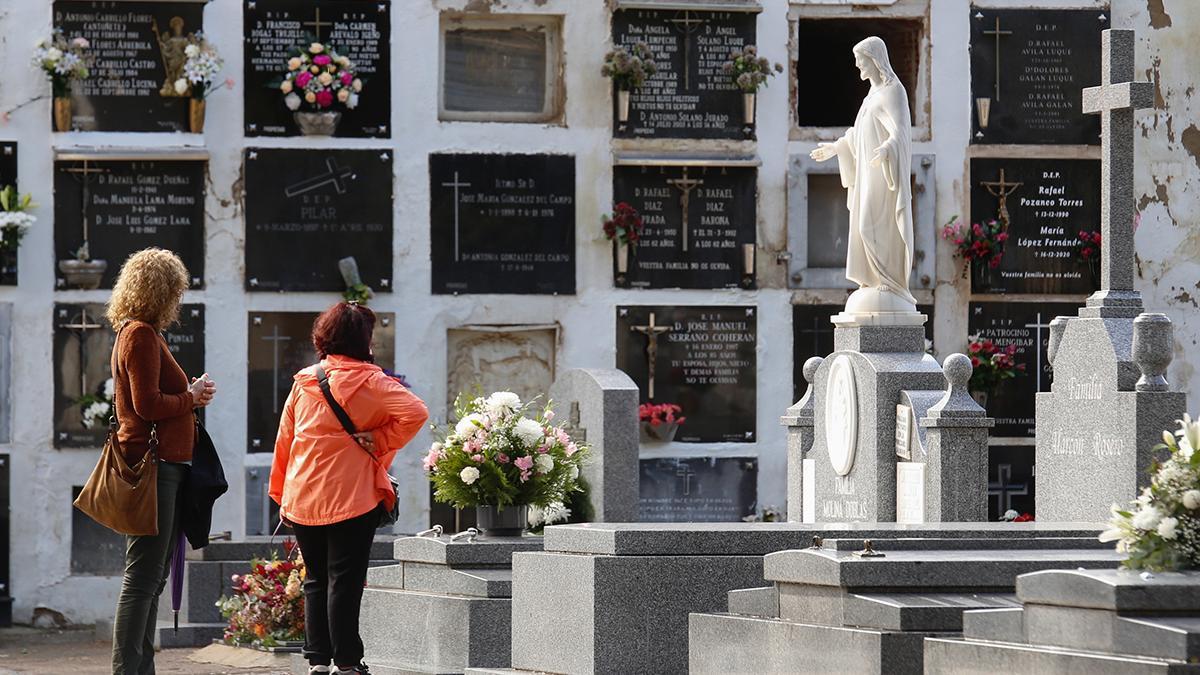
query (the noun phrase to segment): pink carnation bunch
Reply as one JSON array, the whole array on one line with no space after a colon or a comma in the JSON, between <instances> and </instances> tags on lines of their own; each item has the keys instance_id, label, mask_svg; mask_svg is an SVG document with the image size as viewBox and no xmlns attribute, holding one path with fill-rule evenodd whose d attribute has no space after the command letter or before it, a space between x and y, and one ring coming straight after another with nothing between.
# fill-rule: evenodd
<instances>
[{"instance_id":1,"label":"pink carnation bunch","mask_svg":"<svg viewBox=\"0 0 1200 675\"><path fill-rule=\"evenodd\" d=\"M363 87L363 81L357 77L354 65L348 57L339 54L332 44L315 42L305 47L296 47L288 60L279 85L286 106L294 112L302 108L316 112L332 111L336 103L351 111L358 106L360 93Z\"/></svg>"}]
</instances>

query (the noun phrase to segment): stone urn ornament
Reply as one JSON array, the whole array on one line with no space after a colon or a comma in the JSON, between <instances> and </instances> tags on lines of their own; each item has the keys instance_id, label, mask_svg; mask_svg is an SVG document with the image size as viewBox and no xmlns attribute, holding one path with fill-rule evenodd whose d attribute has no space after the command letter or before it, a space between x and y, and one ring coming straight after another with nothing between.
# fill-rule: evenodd
<instances>
[{"instance_id":1,"label":"stone urn ornament","mask_svg":"<svg viewBox=\"0 0 1200 675\"><path fill-rule=\"evenodd\" d=\"M66 285L72 288L89 290L98 288L107 267L107 262L103 260L94 260L89 257L89 245L85 242L76 252L74 258L58 261L58 267L64 278Z\"/></svg>"},{"instance_id":2,"label":"stone urn ornament","mask_svg":"<svg viewBox=\"0 0 1200 675\"><path fill-rule=\"evenodd\" d=\"M298 112L293 113L294 120L302 135L308 136L329 137L335 134L341 119L341 112Z\"/></svg>"}]
</instances>

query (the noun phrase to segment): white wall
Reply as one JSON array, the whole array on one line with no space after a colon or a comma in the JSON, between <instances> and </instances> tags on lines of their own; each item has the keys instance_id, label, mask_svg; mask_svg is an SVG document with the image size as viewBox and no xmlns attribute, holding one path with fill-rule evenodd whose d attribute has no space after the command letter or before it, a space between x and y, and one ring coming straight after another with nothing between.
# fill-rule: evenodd
<instances>
[{"instance_id":1,"label":"white wall","mask_svg":"<svg viewBox=\"0 0 1200 675\"><path fill-rule=\"evenodd\" d=\"M206 134L51 134L47 84L25 67L33 41L50 28L50 3L45 0L6 0L0 12L0 61L20 75L4 79L0 94L0 139L19 140L21 187L37 199L39 223L20 251L21 286L0 288L0 302L14 303L13 424L12 452L12 572L17 621L27 620L35 606L49 606L82 623L112 614L118 581L70 575L70 486L83 483L97 456L96 451L52 448L52 307L55 302L104 301L104 291L54 291L52 224L52 148L80 146L144 147L202 145L211 153L208 205L206 287L184 299L207 305L206 363L221 392L207 419L231 480L231 493L219 503L213 529L244 530L243 466L269 464L269 455L245 455L247 312L323 309L338 298L335 294L247 294L243 290L240 160L243 147L389 147L395 150L394 294L379 294L372 307L398 313L397 364L440 418L445 399L445 330L466 324L558 322L563 328L557 367L613 367L616 304L753 304L758 306L758 444L673 445L647 456L759 455L761 505L784 506L786 444L777 418L791 402L791 303L844 298L844 293L793 293L786 289L786 266L775 264L775 253L786 248L785 188L788 155L807 152L814 143L789 141L788 88L777 83L759 96L759 158L759 291L616 290L612 287L609 246L597 237L599 216L611 204L611 141L609 84L598 76L599 64L609 46L608 11L602 0L393 1L392 140L243 138L240 0L213 0L206 9L204 28L226 59L226 74L239 81L235 89L211 97ZM431 296L427 156L431 152L568 152L577 155L577 296ZM1113 25L1139 30L1138 64L1158 79L1166 107L1138 116L1146 132L1138 141L1137 193L1148 195L1137 240L1147 309L1167 312L1176 323L1177 359L1171 370L1173 382L1195 395L1200 389L1200 375L1184 353L1200 336L1195 310L1200 290L1200 233L1191 219L1200 207L1200 134L1194 85L1200 62L1193 36L1200 34L1200 6L1189 0L1163 0L1173 25L1152 31L1144 1L1116 0ZM468 6L494 11L565 14L566 125L438 123L436 111L438 11ZM965 210L969 110L966 0L931 0L932 138L913 149L937 155L937 223ZM967 289L947 248L939 245L936 302L936 348L943 355L964 347ZM416 530L427 522L427 488L418 460L428 435L422 433L394 467L403 480L402 528ZM773 61L787 62L787 0L764 0L757 31L760 51ZM1037 6L1098 6L1101 2L1042 0ZM989 0L986 6L1029 7L1033 2Z\"/></svg>"}]
</instances>

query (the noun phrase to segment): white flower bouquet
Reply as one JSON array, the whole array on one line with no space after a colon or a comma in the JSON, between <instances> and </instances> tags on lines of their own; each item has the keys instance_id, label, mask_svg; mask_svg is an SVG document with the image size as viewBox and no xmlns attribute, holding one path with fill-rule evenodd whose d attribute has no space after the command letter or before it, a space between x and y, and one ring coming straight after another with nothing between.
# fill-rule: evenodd
<instances>
[{"instance_id":1,"label":"white flower bouquet","mask_svg":"<svg viewBox=\"0 0 1200 675\"><path fill-rule=\"evenodd\" d=\"M311 112L328 112L337 102L350 111L357 107L363 83L355 74L355 67L349 58L338 54L332 45L319 42L314 42L308 46L295 49L287 62L287 67L279 86L288 110L295 111L306 105Z\"/></svg>"},{"instance_id":2,"label":"white flower bouquet","mask_svg":"<svg viewBox=\"0 0 1200 675\"><path fill-rule=\"evenodd\" d=\"M20 195L15 186L9 185L0 190L0 252L9 253L14 252L19 248L21 240L36 221L36 217L28 211L34 207L31 194Z\"/></svg>"},{"instance_id":3,"label":"white flower bouquet","mask_svg":"<svg viewBox=\"0 0 1200 675\"><path fill-rule=\"evenodd\" d=\"M1100 541L1116 541L1117 550L1129 556L1122 564L1125 568L1165 571L1200 567L1200 451L1200 420L1194 421L1186 414L1175 432L1163 431L1163 442L1155 449L1167 449L1171 453L1164 462L1154 464L1151 469L1151 485L1143 490L1140 496L1123 509L1114 503L1108 530L1100 535Z\"/></svg>"},{"instance_id":4,"label":"white flower bouquet","mask_svg":"<svg viewBox=\"0 0 1200 675\"><path fill-rule=\"evenodd\" d=\"M186 60L183 67L183 76L174 82L174 90L181 96L188 95L195 99L204 99L221 86L214 83L223 66L223 61L215 47L207 41L202 33L198 32L189 36L189 43L185 49Z\"/></svg>"},{"instance_id":5,"label":"white flower bouquet","mask_svg":"<svg viewBox=\"0 0 1200 675\"><path fill-rule=\"evenodd\" d=\"M580 490L580 470L588 449L576 444L562 428L551 425L554 415L549 406L530 417L530 408L513 392L496 392L485 398L479 396L467 402L461 394L454 404L460 421L431 446L423 465L435 487L435 499L457 507L527 505L535 507L534 518L544 525L564 519L571 514L564 506L570 494Z\"/></svg>"},{"instance_id":6,"label":"white flower bouquet","mask_svg":"<svg viewBox=\"0 0 1200 675\"><path fill-rule=\"evenodd\" d=\"M77 80L83 80L89 77L89 59L86 50L91 46L84 37L76 37L68 41L61 29L56 28L49 39L43 38L36 44L32 60L32 64L46 73L52 84L53 96L59 98L69 96L72 83Z\"/></svg>"},{"instance_id":7,"label":"white flower bouquet","mask_svg":"<svg viewBox=\"0 0 1200 675\"><path fill-rule=\"evenodd\" d=\"M87 429L101 428L107 424L113 412L114 382L113 378L109 378L97 389L96 393L86 395L77 400L76 404L80 407L83 427Z\"/></svg>"}]
</instances>

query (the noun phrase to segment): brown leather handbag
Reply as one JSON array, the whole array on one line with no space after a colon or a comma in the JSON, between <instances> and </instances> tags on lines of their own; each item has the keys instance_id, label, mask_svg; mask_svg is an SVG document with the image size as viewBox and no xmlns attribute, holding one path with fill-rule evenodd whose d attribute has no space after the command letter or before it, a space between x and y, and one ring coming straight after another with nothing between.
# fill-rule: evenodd
<instances>
[{"instance_id":1,"label":"brown leather handbag","mask_svg":"<svg viewBox=\"0 0 1200 675\"><path fill-rule=\"evenodd\" d=\"M131 466L122 454L117 433L119 427L114 396L113 413L109 422L109 431L98 463L73 505L102 525L120 534L133 535L158 535L158 510L157 506L158 444L156 424L152 423L148 450L140 460ZM113 362L116 357L114 348Z\"/></svg>"}]
</instances>

